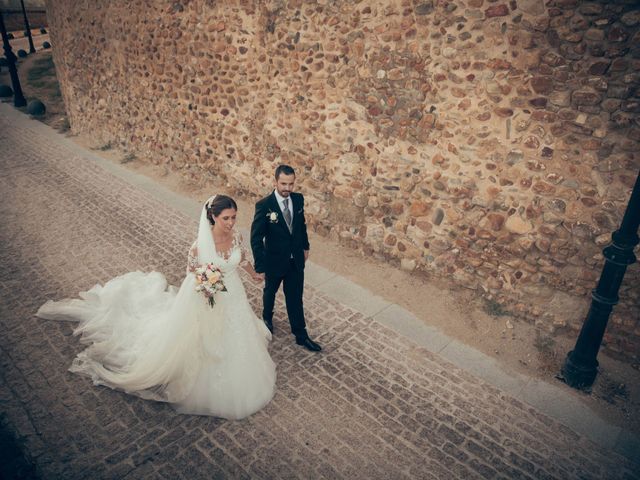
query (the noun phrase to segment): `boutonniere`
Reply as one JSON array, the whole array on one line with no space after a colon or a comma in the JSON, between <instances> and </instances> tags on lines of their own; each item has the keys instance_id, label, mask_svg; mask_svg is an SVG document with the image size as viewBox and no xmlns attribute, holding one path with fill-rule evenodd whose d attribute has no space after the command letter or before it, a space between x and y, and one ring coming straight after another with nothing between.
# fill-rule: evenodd
<instances>
[{"instance_id":1,"label":"boutonniere","mask_svg":"<svg viewBox=\"0 0 640 480\"><path fill-rule=\"evenodd\" d=\"M270 222L271 223L277 223L278 221L278 214L277 212L269 211L266 215Z\"/></svg>"}]
</instances>

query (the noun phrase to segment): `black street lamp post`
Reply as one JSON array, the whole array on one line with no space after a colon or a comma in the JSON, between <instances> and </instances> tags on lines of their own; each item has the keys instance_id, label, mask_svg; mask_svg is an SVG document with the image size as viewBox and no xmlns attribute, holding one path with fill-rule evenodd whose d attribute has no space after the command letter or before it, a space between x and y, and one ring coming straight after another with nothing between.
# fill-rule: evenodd
<instances>
[{"instance_id":1,"label":"black street lamp post","mask_svg":"<svg viewBox=\"0 0 640 480\"><path fill-rule=\"evenodd\" d=\"M14 92L14 105L17 107L21 107L26 105L26 100L23 94L20 83L15 64L16 58L12 51L5 27L2 13L0 10L0 32L2 36L3 46L11 79Z\"/></svg>"},{"instance_id":2,"label":"black street lamp post","mask_svg":"<svg viewBox=\"0 0 640 480\"><path fill-rule=\"evenodd\" d=\"M24 18L25 26L28 38L30 48L29 53L35 53L36 51L33 41L31 32L25 7L24 2L25 1L21 0L21 5Z\"/></svg>"},{"instance_id":3,"label":"black street lamp post","mask_svg":"<svg viewBox=\"0 0 640 480\"><path fill-rule=\"evenodd\" d=\"M621 224L619 229L612 234L612 243L603 249L605 263L597 287L592 293L592 303L586 319L581 330L574 349L567 356L561 374L564 381L573 388L582 389L588 389L593 383L596 377L598 364L597 356L611 311L618 302L618 291L623 279L627 267L635 262L636 258L633 252L634 248L640 241L638 234L638 228L640 224L640 173L634 187Z\"/></svg>"}]
</instances>

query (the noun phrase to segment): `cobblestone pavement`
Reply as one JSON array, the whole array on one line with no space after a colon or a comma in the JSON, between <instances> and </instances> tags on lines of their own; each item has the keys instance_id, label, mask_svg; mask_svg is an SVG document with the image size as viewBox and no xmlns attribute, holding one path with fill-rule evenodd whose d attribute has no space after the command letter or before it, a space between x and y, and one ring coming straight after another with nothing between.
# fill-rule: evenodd
<instances>
[{"instance_id":1,"label":"cobblestone pavement","mask_svg":"<svg viewBox=\"0 0 640 480\"><path fill-rule=\"evenodd\" d=\"M275 338L269 350L278 366L277 394L266 408L242 422L176 414L169 406L136 398L102 387L93 387L88 379L73 375L66 370L81 347L69 323L38 320L33 314L45 300L68 297L130 270L159 270L177 285L185 269L186 252L197 230L196 222L110 174L57 139L46 127L21 117L10 122L0 104L0 242L0 406L7 423L34 462L40 477L49 479L184 478L475 479L479 478L526 479L640 479L626 459L599 447L531 407L454 366L385 327L309 287L304 294L311 335L325 347L319 355L296 346L287 331L283 303L277 305ZM259 312L260 288L247 279L247 290L255 310Z\"/></svg>"}]
</instances>

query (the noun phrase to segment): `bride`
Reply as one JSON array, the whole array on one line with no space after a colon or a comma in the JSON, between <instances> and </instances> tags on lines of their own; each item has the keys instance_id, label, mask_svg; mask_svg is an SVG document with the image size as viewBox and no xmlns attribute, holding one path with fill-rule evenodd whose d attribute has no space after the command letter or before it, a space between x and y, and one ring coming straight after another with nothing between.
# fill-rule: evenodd
<instances>
[{"instance_id":1,"label":"bride","mask_svg":"<svg viewBox=\"0 0 640 480\"><path fill-rule=\"evenodd\" d=\"M272 335L251 309L237 268L242 265L252 276L256 274L247 259L241 236L235 229L237 205L231 197L216 194L203 205L197 239L189 251L187 273L179 289L168 285L162 273L129 272L79 294L81 298L45 303L35 315L46 319L79 321L74 335L81 335L81 342L90 345L73 360L70 371L89 376L95 385L103 385L148 399L169 402L179 413L217 416L229 419L239 419L251 415L269 403L274 394L276 374L274 364L266 348ZM196 267L210 263L222 270L226 291L216 292L213 308L201 292L196 291Z\"/></svg>"}]
</instances>

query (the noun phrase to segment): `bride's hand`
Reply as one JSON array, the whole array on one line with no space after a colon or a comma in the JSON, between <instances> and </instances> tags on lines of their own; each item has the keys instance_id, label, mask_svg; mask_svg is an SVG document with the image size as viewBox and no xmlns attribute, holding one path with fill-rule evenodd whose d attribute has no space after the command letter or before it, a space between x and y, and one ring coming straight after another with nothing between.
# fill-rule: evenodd
<instances>
[{"instance_id":1,"label":"bride's hand","mask_svg":"<svg viewBox=\"0 0 640 480\"><path fill-rule=\"evenodd\" d=\"M254 272L252 275L253 280L258 283L263 282L265 278L265 277L264 273L260 273Z\"/></svg>"}]
</instances>

